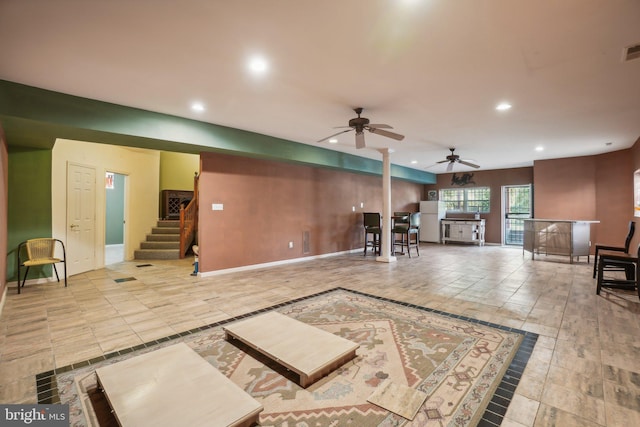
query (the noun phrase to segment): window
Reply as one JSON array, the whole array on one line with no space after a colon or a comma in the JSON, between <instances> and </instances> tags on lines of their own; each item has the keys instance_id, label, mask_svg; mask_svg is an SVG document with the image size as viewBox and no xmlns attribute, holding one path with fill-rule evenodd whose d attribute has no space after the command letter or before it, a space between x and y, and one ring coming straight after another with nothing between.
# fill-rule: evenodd
<instances>
[{"instance_id":1,"label":"window","mask_svg":"<svg viewBox=\"0 0 640 427\"><path fill-rule=\"evenodd\" d=\"M474 187L472 188L440 189L440 200L445 202L447 211L461 212L466 213L476 213L474 212L486 213L490 212L490 187Z\"/></svg>"}]
</instances>

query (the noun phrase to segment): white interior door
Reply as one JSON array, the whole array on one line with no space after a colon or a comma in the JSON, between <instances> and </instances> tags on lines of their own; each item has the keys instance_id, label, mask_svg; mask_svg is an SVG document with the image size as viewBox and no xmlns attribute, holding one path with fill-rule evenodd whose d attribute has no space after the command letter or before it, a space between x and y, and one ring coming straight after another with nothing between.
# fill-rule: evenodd
<instances>
[{"instance_id":1,"label":"white interior door","mask_svg":"<svg viewBox=\"0 0 640 427\"><path fill-rule=\"evenodd\" d=\"M96 173L95 168L74 164L68 164L67 171L67 233L66 237L67 265L70 275L77 274L95 269L95 239L96 217L95 213L96 187Z\"/></svg>"}]
</instances>

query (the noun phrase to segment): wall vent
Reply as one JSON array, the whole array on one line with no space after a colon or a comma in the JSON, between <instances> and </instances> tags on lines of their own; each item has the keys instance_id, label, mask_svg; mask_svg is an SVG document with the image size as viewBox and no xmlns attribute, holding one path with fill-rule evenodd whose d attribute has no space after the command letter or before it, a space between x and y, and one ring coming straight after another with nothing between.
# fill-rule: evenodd
<instances>
[{"instance_id":1,"label":"wall vent","mask_svg":"<svg viewBox=\"0 0 640 427\"><path fill-rule=\"evenodd\" d=\"M310 253L310 231L303 231L303 254L307 254Z\"/></svg>"},{"instance_id":2,"label":"wall vent","mask_svg":"<svg viewBox=\"0 0 640 427\"><path fill-rule=\"evenodd\" d=\"M634 44L636 45L629 46L624 49L624 54L623 58L624 62L634 60L640 58L640 44Z\"/></svg>"}]
</instances>

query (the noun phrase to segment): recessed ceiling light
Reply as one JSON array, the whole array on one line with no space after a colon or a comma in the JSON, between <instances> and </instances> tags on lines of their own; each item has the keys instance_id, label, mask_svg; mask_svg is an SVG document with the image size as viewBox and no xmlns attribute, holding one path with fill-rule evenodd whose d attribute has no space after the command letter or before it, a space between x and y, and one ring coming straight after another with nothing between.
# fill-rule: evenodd
<instances>
[{"instance_id":1,"label":"recessed ceiling light","mask_svg":"<svg viewBox=\"0 0 640 427\"><path fill-rule=\"evenodd\" d=\"M502 102L495 107L497 111L504 111L508 110L512 108L512 105L506 102Z\"/></svg>"},{"instance_id":2,"label":"recessed ceiling light","mask_svg":"<svg viewBox=\"0 0 640 427\"><path fill-rule=\"evenodd\" d=\"M332 144L335 144L339 141L335 138L330 138L328 142Z\"/></svg>"},{"instance_id":3,"label":"recessed ceiling light","mask_svg":"<svg viewBox=\"0 0 640 427\"><path fill-rule=\"evenodd\" d=\"M413 160L412 159L411 164L416 164L419 162L417 160Z\"/></svg>"},{"instance_id":4,"label":"recessed ceiling light","mask_svg":"<svg viewBox=\"0 0 640 427\"><path fill-rule=\"evenodd\" d=\"M544 147L542 146L537 146L536 148L535 146L535 151L536 151L540 152L544 150Z\"/></svg>"},{"instance_id":5,"label":"recessed ceiling light","mask_svg":"<svg viewBox=\"0 0 640 427\"><path fill-rule=\"evenodd\" d=\"M249 70L255 74L261 74L265 73L268 69L268 64L266 60L262 57L258 56L255 56L250 59L248 64Z\"/></svg>"},{"instance_id":6,"label":"recessed ceiling light","mask_svg":"<svg viewBox=\"0 0 640 427\"><path fill-rule=\"evenodd\" d=\"M205 108L203 104L199 102L195 102L191 104L191 109L196 112L201 112L205 110Z\"/></svg>"}]
</instances>

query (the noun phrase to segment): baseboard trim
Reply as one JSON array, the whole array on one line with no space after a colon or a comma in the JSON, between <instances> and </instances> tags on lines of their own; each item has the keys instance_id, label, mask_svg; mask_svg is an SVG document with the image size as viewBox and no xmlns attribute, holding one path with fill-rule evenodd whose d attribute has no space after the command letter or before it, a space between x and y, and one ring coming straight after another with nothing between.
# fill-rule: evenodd
<instances>
[{"instance_id":1,"label":"baseboard trim","mask_svg":"<svg viewBox=\"0 0 640 427\"><path fill-rule=\"evenodd\" d=\"M208 277L231 273L240 272L263 268L283 265L314 260L352 253L362 252L363 248L325 254L290 259L265 263L244 266L226 269L203 272L198 272L198 277Z\"/></svg>"},{"instance_id":2,"label":"baseboard trim","mask_svg":"<svg viewBox=\"0 0 640 427\"><path fill-rule=\"evenodd\" d=\"M34 279L27 279L25 282L25 288L29 286L34 284L53 283L59 281L54 278L56 276L52 276L48 277L41 277ZM22 281L12 281L6 283L5 289L9 290L9 287L16 290L17 294L17 285ZM59 282L64 283L64 277L63 276Z\"/></svg>"}]
</instances>

